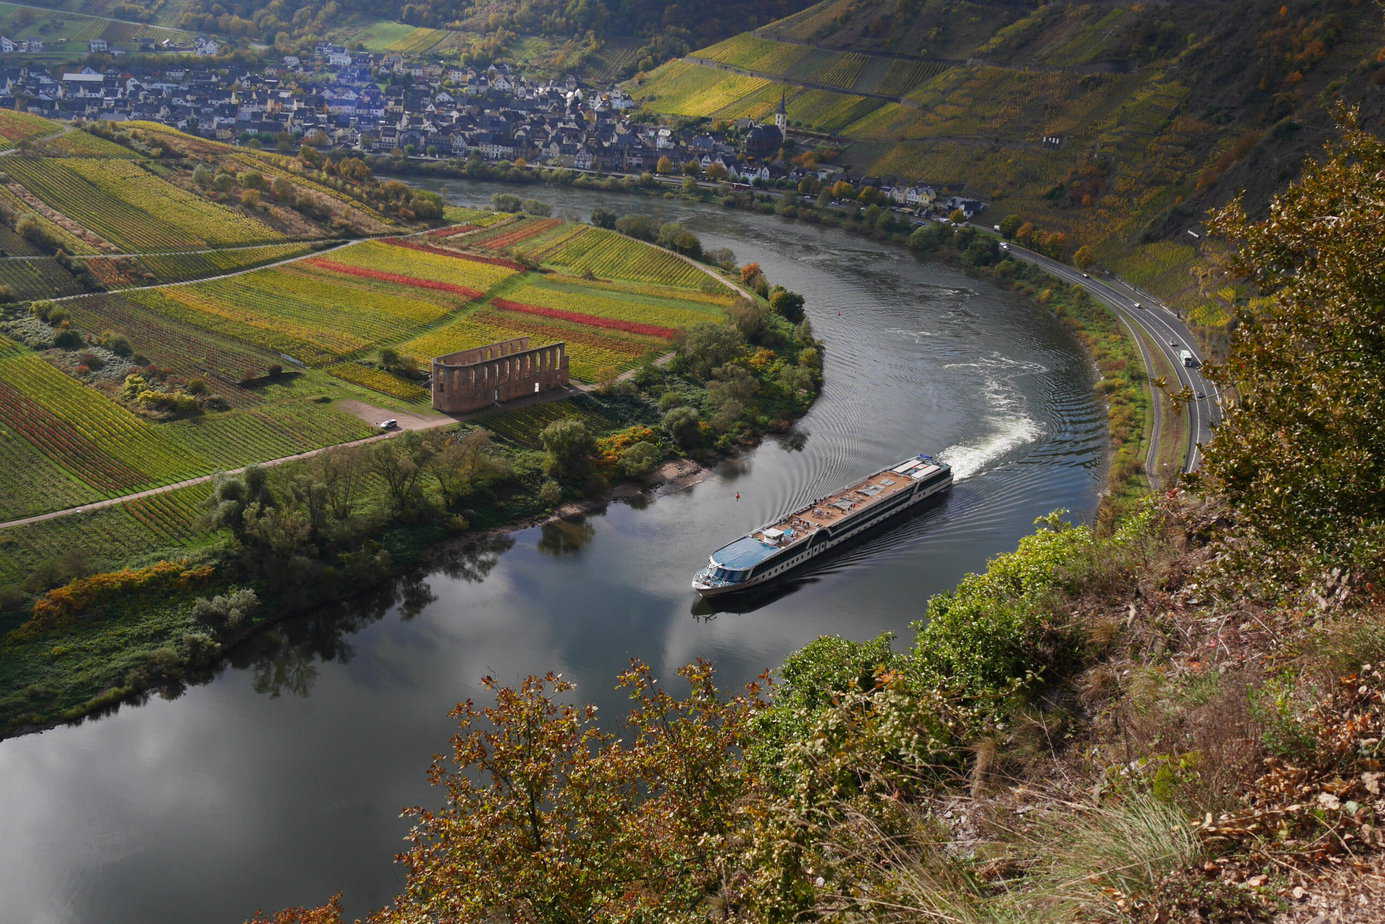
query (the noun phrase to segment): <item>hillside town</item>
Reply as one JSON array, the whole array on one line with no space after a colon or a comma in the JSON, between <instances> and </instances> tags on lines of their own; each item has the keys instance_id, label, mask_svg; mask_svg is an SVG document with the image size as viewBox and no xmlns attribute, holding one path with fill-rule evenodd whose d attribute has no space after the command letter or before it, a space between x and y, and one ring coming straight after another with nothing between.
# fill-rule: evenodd
<instances>
[{"instance_id":1,"label":"hillside town","mask_svg":"<svg viewBox=\"0 0 1385 924\"><path fill-rule=\"evenodd\" d=\"M535 82L502 63L479 68L411 60L400 54L378 54L323 42L308 55L285 55L257 69L221 62L179 60L125 68L119 55L104 67L86 65L54 73L34 63L0 63L0 105L64 120L155 121L216 140L295 149L301 143L378 155L400 153L415 157L514 161L609 174L636 174L664 169L759 187L794 186L806 178L847 181L876 187L898 207L916 210L961 208L970 215L980 204L954 197L941 200L926 184L893 184L889 178L844 176L837 166L790 162L782 156L790 132L782 100L776 112L762 123L743 118L722 126L697 125L683 130L636 117L637 103L621 86L587 87L574 78ZM198 41L199 55L210 46Z\"/></svg>"}]
</instances>

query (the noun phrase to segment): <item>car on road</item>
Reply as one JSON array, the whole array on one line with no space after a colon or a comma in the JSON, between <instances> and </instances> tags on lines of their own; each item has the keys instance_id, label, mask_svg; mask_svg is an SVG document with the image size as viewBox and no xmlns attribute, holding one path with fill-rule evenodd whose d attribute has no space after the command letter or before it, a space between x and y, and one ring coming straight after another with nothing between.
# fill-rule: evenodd
<instances>
[{"instance_id":1,"label":"car on road","mask_svg":"<svg viewBox=\"0 0 1385 924\"><path fill-rule=\"evenodd\" d=\"M1135 309L1143 309L1143 305L1140 301L1136 301L1132 303Z\"/></svg>"},{"instance_id":2,"label":"car on road","mask_svg":"<svg viewBox=\"0 0 1385 924\"><path fill-rule=\"evenodd\" d=\"M397 419L390 418L380 422L379 427L381 430L388 431L399 429L399 425Z\"/></svg>"},{"instance_id":3,"label":"car on road","mask_svg":"<svg viewBox=\"0 0 1385 924\"><path fill-rule=\"evenodd\" d=\"M1198 362L1192 353L1186 349L1180 351L1179 357L1181 362L1185 367L1194 368L1198 366Z\"/></svg>"},{"instance_id":4,"label":"car on road","mask_svg":"<svg viewBox=\"0 0 1385 924\"><path fill-rule=\"evenodd\" d=\"M1171 348L1177 349L1181 348L1181 344L1175 340L1170 340L1169 344Z\"/></svg>"},{"instance_id":5,"label":"car on road","mask_svg":"<svg viewBox=\"0 0 1385 924\"><path fill-rule=\"evenodd\" d=\"M1089 279L1091 278L1089 273L1084 272L1081 274L1083 279Z\"/></svg>"}]
</instances>

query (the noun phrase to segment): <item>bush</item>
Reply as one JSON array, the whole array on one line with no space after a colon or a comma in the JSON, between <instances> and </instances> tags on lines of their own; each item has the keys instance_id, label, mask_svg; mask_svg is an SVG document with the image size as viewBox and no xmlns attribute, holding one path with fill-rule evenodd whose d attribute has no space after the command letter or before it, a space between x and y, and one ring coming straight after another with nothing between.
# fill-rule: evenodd
<instances>
[{"instance_id":1,"label":"bush","mask_svg":"<svg viewBox=\"0 0 1385 924\"><path fill-rule=\"evenodd\" d=\"M552 215L552 206L547 203L534 199L524 199L522 202L522 210L526 213L534 216L545 217Z\"/></svg>"},{"instance_id":2,"label":"bush","mask_svg":"<svg viewBox=\"0 0 1385 924\"><path fill-rule=\"evenodd\" d=\"M649 473L660 460L661 454L655 445L646 441L640 441L629 446L621 452L619 460L619 470L628 477L639 477Z\"/></svg>"},{"instance_id":3,"label":"bush","mask_svg":"<svg viewBox=\"0 0 1385 924\"><path fill-rule=\"evenodd\" d=\"M492 197L491 202L492 208L497 211L514 213L520 211L522 207L522 203L519 197L508 193L495 193Z\"/></svg>"},{"instance_id":4,"label":"bush","mask_svg":"<svg viewBox=\"0 0 1385 924\"><path fill-rule=\"evenodd\" d=\"M259 599L254 590L249 588L237 588L224 595L218 595L211 598L198 598L193 604L192 615L196 620L218 631L238 628L249 621L259 606Z\"/></svg>"}]
</instances>

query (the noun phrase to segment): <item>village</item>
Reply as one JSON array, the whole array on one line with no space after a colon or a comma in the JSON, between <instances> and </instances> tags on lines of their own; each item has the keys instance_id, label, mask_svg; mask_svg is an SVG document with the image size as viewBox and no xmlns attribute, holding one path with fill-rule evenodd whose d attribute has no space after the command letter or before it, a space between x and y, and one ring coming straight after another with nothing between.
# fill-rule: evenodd
<instances>
[{"instance_id":1,"label":"village","mask_svg":"<svg viewBox=\"0 0 1385 924\"><path fill-rule=\"evenodd\" d=\"M929 185L896 183L891 178L847 176L838 165L786 160L784 147L794 145L783 107L762 123L742 118L721 127L702 123L680 128L662 124L639 110L638 103L621 86L593 87L569 78L535 81L501 63L482 68L430 62L318 43L310 54L283 55L256 68L215 56L219 49L211 39L197 39L184 53L165 61L145 54L133 60L100 40L92 40L88 64L54 71L36 62L0 59L0 107L23 109L46 117L76 121L154 121L211 139L292 150L305 143L321 148L428 159L476 159L489 162L517 162L605 174L671 173L763 188L796 187L806 178L874 187L895 207L917 211L961 209L969 216L981 207L974 200L940 196Z\"/></svg>"}]
</instances>

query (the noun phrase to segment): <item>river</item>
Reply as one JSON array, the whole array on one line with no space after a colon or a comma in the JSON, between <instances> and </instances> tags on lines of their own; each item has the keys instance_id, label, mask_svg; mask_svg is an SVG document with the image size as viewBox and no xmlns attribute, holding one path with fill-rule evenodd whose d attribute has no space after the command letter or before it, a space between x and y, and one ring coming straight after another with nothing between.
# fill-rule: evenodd
<instances>
[{"instance_id":1,"label":"river","mask_svg":"<svg viewBox=\"0 0 1385 924\"><path fill-rule=\"evenodd\" d=\"M240 655L210 683L83 723L0 743L0 887L6 920L37 922L239 921L257 909L321 902L340 889L352 915L383 905L403 881L390 857L403 847L400 808L433 799L424 777L430 757L446 748L451 704L476 695L485 673L511 682L530 672L560 670L608 715L622 714L610 682L631 656L649 661L663 677L699 655L715 660L725 684L741 684L821 633L864 639L886 630L908 637L927 600L1031 530L1034 518L1062 506L1079 518L1092 515L1103 475L1104 421L1076 342L1052 319L1000 289L893 248L814 226L694 204L620 195L456 181L427 183L461 204L485 203L496 190L545 199L564 215L585 218L596 205L684 221L710 247L731 247L741 262L758 261L772 280L804 293L815 332L827 342L825 392L792 437L768 441L689 490L612 506L582 523L524 529L377 600L286 625ZM687 582L711 550L771 517L882 465L918 451L939 452L954 465L958 480L950 496L892 529L816 564L771 595L722 613L696 602Z\"/></svg>"}]
</instances>

